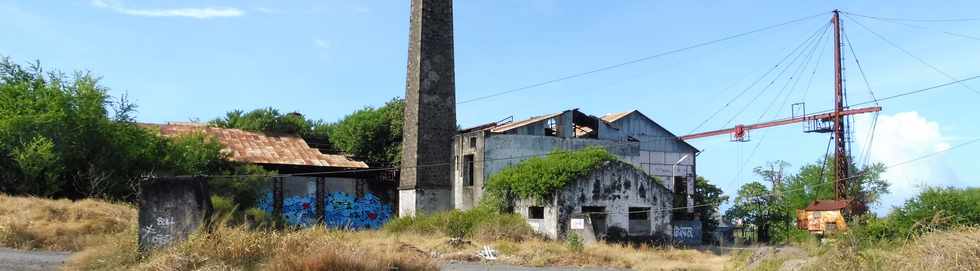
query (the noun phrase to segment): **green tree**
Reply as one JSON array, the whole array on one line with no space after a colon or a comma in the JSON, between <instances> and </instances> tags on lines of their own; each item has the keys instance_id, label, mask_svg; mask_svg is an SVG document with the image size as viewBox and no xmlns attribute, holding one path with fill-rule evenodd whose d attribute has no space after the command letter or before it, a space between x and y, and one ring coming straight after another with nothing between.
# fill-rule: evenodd
<instances>
[{"instance_id":1,"label":"green tree","mask_svg":"<svg viewBox=\"0 0 980 271\"><path fill-rule=\"evenodd\" d=\"M734 205L726 211L725 218L731 220L739 220L754 227L757 240L761 242L769 242L774 229L780 225L787 224L789 218L786 214L785 207L781 202L777 200L768 188L760 182L751 182L741 186L734 201Z\"/></svg>"},{"instance_id":2,"label":"green tree","mask_svg":"<svg viewBox=\"0 0 980 271\"><path fill-rule=\"evenodd\" d=\"M88 73L75 73L71 76L56 72L45 72L37 62L25 67L4 58L0 62L0 193L77 198L94 196L115 199L133 199L143 175L163 173L176 174L197 174L216 171L222 158L219 147L197 148L206 143L202 137L187 139L166 139L134 123L135 106L122 96L115 100L107 94L109 89L98 84L98 78Z\"/></svg>"},{"instance_id":3,"label":"green tree","mask_svg":"<svg viewBox=\"0 0 980 271\"><path fill-rule=\"evenodd\" d=\"M331 143L339 150L362 160L373 166L396 166L400 165L404 107L404 100L395 98L379 108L366 107L348 115L327 129Z\"/></svg>"},{"instance_id":4,"label":"green tree","mask_svg":"<svg viewBox=\"0 0 980 271\"><path fill-rule=\"evenodd\" d=\"M719 216L719 206L723 203L727 201L729 197L724 195L722 189L712 184L705 178L698 176L695 183L692 197L695 205L695 213L702 219L702 239L706 242L712 241L712 235L718 226L718 220L715 218Z\"/></svg>"}]
</instances>

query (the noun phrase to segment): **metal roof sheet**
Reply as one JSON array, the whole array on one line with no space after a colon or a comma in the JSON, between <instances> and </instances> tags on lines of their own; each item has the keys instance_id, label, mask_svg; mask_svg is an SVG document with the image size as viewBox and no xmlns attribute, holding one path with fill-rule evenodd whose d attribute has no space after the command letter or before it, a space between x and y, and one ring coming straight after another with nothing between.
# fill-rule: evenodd
<instances>
[{"instance_id":1,"label":"metal roof sheet","mask_svg":"<svg viewBox=\"0 0 980 271\"><path fill-rule=\"evenodd\" d=\"M240 162L258 164L270 164L349 168L369 168L366 163L350 159L342 155L320 153L319 149L311 148L302 138L292 135L273 135L226 128L210 127L202 124L174 123L167 124L143 124L144 127L157 126L162 136L174 136L202 132L215 138L225 147L222 151L228 153L230 160Z\"/></svg>"}]
</instances>

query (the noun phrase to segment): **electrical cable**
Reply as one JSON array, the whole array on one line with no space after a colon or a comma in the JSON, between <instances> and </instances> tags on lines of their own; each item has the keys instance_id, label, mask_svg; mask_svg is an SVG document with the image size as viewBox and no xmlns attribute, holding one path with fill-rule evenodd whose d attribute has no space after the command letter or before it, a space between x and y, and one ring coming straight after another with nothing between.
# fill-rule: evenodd
<instances>
[{"instance_id":1,"label":"electrical cable","mask_svg":"<svg viewBox=\"0 0 980 271\"><path fill-rule=\"evenodd\" d=\"M951 80L958 80L957 78L952 76L933 65L927 62L921 58L915 55L888 39L876 32L872 30L857 20L851 20L875 36L884 41L888 44L898 49L907 55L915 59L919 62L940 74L946 77ZM960 84L965 88L974 92L975 93L980 94L980 92L965 84Z\"/></svg>"},{"instance_id":2,"label":"electrical cable","mask_svg":"<svg viewBox=\"0 0 980 271\"><path fill-rule=\"evenodd\" d=\"M778 78L781 78L783 73L788 70L788 66L794 64L798 58L802 55L802 50L800 55L796 51L804 47L804 45L808 44L820 33L825 30L823 29L829 26L829 22L819 28L802 43L790 53L787 57L792 55L796 55L786 67L776 75L772 81L768 84L755 96L740 110L729 119L722 127L729 127L733 121L742 113L746 110L762 95L773 85ZM745 89L749 89L755 86L754 84Z\"/></svg>"},{"instance_id":3,"label":"electrical cable","mask_svg":"<svg viewBox=\"0 0 980 271\"><path fill-rule=\"evenodd\" d=\"M827 14L829 12L824 12L795 19L772 25L728 36L721 38L693 44L688 46L659 53L615 64L605 66L583 72L576 73L548 80L494 93L457 102L457 104L464 104L480 100L487 99L515 92L543 86L563 81L581 77L638 63L668 55L677 53L717 43L742 37L795 23L804 21Z\"/></svg>"}]
</instances>

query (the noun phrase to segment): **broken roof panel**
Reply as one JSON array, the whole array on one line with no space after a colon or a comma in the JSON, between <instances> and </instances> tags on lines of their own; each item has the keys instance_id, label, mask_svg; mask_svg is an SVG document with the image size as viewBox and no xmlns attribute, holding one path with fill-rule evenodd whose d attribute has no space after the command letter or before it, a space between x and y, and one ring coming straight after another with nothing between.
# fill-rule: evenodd
<instances>
[{"instance_id":1,"label":"broken roof panel","mask_svg":"<svg viewBox=\"0 0 980 271\"><path fill-rule=\"evenodd\" d=\"M229 154L229 159L233 161L256 164L272 164L344 168L369 168L366 163L350 159L342 155L320 153L319 149L311 148L302 138L292 135L274 135L251 132L235 129L212 127L198 123L169 123L167 124L146 124L141 126L152 128L157 126L162 136L174 136L201 132L214 137L224 146L223 151Z\"/></svg>"},{"instance_id":2,"label":"broken roof panel","mask_svg":"<svg viewBox=\"0 0 980 271\"><path fill-rule=\"evenodd\" d=\"M532 124L552 118L559 116L566 111L559 112L540 116L530 118L525 120L513 122L495 127L491 129L491 132L496 133L501 133Z\"/></svg>"},{"instance_id":3,"label":"broken roof panel","mask_svg":"<svg viewBox=\"0 0 980 271\"><path fill-rule=\"evenodd\" d=\"M807 211L830 211L841 210L847 208L848 204L848 200L815 200L808 205L805 209Z\"/></svg>"},{"instance_id":4,"label":"broken roof panel","mask_svg":"<svg viewBox=\"0 0 980 271\"><path fill-rule=\"evenodd\" d=\"M615 113L613 113L607 114L601 117L602 120L611 123L616 121L622 118L627 116L632 113L638 111L636 110L632 110L630 111Z\"/></svg>"}]
</instances>

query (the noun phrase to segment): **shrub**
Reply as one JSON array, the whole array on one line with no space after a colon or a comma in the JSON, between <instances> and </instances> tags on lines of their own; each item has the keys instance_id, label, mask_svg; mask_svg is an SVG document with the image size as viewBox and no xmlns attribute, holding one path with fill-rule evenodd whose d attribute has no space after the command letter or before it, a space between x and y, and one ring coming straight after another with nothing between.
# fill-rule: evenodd
<instances>
[{"instance_id":1,"label":"shrub","mask_svg":"<svg viewBox=\"0 0 980 271\"><path fill-rule=\"evenodd\" d=\"M929 188L916 197L907 201L902 207L895 209L889 217L893 226L898 230L897 234L907 236L935 230L949 229L953 227L965 225L980 225L980 188Z\"/></svg>"},{"instance_id":2,"label":"shrub","mask_svg":"<svg viewBox=\"0 0 980 271\"><path fill-rule=\"evenodd\" d=\"M572 151L555 151L544 157L534 157L504 169L492 176L485 186L486 193L481 204L493 209L502 210L511 199L517 198L524 199L545 200L555 191L563 187L569 182L577 178L588 174L606 162L617 159L605 149L597 146L592 146L580 150Z\"/></svg>"},{"instance_id":3,"label":"shrub","mask_svg":"<svg viewBox=\"0 0 980 271\"><path fill-rule=\"evenodd\" d=\"M578 234L574 233L570 233L567 235L566 242L566 246L571 250L575 252L580 252L584 250L584 245L581 238L580 238Z\"/></svg>"}]
</instances>

